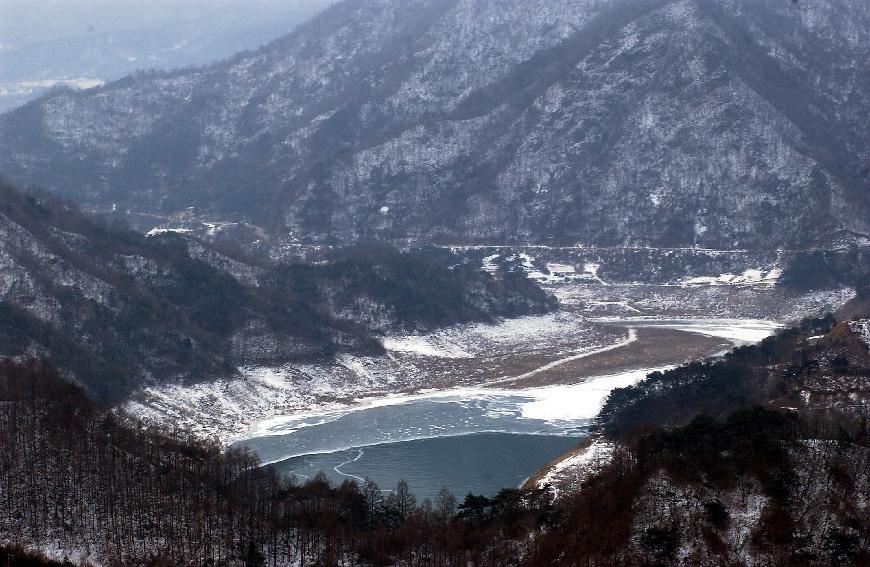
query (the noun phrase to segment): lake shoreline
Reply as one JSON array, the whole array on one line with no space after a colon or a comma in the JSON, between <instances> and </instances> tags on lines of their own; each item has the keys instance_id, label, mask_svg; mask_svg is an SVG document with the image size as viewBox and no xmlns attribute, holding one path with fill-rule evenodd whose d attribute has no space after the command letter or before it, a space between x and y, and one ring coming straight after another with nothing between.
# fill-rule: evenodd
<instances>
[{"instance_id":1,"label":"lake shoreline","mask_svg":"<svg viewBox=\"0 0 870 567\"><path fill-rule=\"evenodd\" d=\"M649 372L719 355L737 345L753 341L708 335L696 330L668 327L678 320L684 327L693 325L693 320L679 319L625 319L606 322L615 330L621 330L634 336L632 340L620 340L616 349L607 346L585 353L566 353L567 362L553 366L560 359L550 356L541 357L535 352L528 356L516 355L523 360L517 367L523 372L515 375L476 383L463 382L459 376L451 385L420 389L399 387L388 393L375 391L370 395L327 399L317 407L268 418L255 423L232 444L239 444L270 434L284 422L291 422L298 419L323 417L338 413L358 411L381 405L395 405L429 397L450 396L490 391L494 393L507 390L521 394L525 390L549 387L580 385L595 379L644 370ZM771 330L778 328L778 324L768 321L752 321ZM739 324L749 322L742 320L712 320L718 323ZM536 372L541 367L552 367L542 372ZM700 324L708 321L699 319Z\"/></svg>"},{"instance_id":2,"label":"lake shoreline","mask_svg":"<svg viewBox=\"0 0 870 567\"><path fill-rule=\"evenodd\" d=\"M518 367L522 372L482 383L461 383L451 387L360 397L325 411L299 412L258 421L235 446L248 446L267 464L276 466L284 473L310 473L319 465L331 479L370 477L386 487L398 475L427 494L434 489L432 473L418 465L429 456L418 452L434 447L451 447L465 458L461 464L445 456L439 466L448 478L470 477L485 468L494 479L518 478L517 486L556 467L567 458L577 458L602 405L612 390L636 384L650 373L675 367L689 361L709 358L773 333L780 325L770 321L722 319L691 320L679 319L627 319L607 322L612 336L622 337L610 345L576 351L564 349L559 356L549 355L531 364L527 357ZM488 464L469 456L466 444L477 444L483 434L499 446L486 446L487 451L513 451L521 454L503 458L507 469L493 475ZM535 454L518 444L516 439L539 435L540 442L565 447L561 452ZM478 480L475 490L503 488ZM540 357L540 345L529 344L532 359ZM386 455L403 454L400 462L391 462ZM458 481L451 489L463 492L468 488Z\"/></svg>"}]
</instances>

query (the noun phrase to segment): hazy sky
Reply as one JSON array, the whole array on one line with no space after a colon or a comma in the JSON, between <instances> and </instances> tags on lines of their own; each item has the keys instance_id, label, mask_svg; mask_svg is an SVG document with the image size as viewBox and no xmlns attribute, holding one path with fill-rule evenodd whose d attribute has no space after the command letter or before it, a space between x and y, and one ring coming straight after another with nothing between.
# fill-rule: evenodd
<instances>
[{"instance_id":1,"label":"hazy sky","mask_svg":"<svg viewBox=\"0 0 870 567\"><path fill-rule=\"evenodd\" d=\"M271 12L282 18L296 10L308 15L314 9L327 6L335 0L0 0L0 43L7 47L19 47L32 42L85 36L89 34L104 34L151 27L170 20L189 22L193 24L228 26L243 26L256 23Z\"/></svg>"},{"instance_id":2,"label":"hazy sky","mask_svg":"<svg viewBox=\"0 0 870 567\"><path fill-rule=\"evenodd\" d=\"M85 88L122 77L139 69L167 69L207 64L230 56L239 51L254 49L291 31L335 0L0 0L0 112L19 106L57 84Z\"/></svg>"}]
</instances>

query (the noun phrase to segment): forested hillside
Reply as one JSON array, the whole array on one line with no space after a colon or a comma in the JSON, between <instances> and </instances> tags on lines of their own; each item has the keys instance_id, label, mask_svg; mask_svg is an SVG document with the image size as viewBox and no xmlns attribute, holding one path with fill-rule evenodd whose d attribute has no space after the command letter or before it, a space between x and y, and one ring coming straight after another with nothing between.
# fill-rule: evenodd
<instances>
[{"instance_id":1,"label":"forested hillside","mask_svg":"<svg viewBox=\"0 0 870 567\"><path fill-rule=\"evenodd\" d=\"M690 364L662 373L654 373L638 385L613 391L597 419L598 438L559 471L543 475L558 487L564 513L559 527L538 540L549 562L584 565L866 565L870 559L870 507L863 496L870 487L866 471L870 465L870 335L864 297L859 296L849 308L865 318L839 322L832 318L808 320L754 346L741 347L721 359ZM603 458L591 459L593 447ZM594 523L596 530L583 530Z\"/></svg>"},{"instance_id":2,"label":"forested hillside","mask_svg":"<svg viewBox=\"0 0 870 567\"><path fill-rule=\"evenodd\" d=\"M42 553L25 549L18 546L0 546L0 562L6 565L14 565L18 567L80 567L67 558L59 561L47 557Z\"/></svg>"},{"instance_id":3,"label":"forested hillside","mask_svg":"<svg viewBox=\"0 0 870 567\"><path fill-rule=\"evenodd\" d=\"M562 511L558 525L537 540L537 565L719 566L742 565L861 566L870 563L870 510L864 497L870 487L866 472L870 462L870 441L865 420L854 420L835 413L823 417L796 411L774 411L759 407L732 412L719 420L701 416L682 427L666 430L654 429L616 441L606 465L588 477L573 491L564 492L558 509Z\"/></svg>"},{"instance_id":4,"label":"forested hillside","mask_svg":"<svg viewBox=\"0 0 870 567\"><path fill-rule=\"evenodd\" d=\"M320 476L302 485L259 468L256 458L240 450L225 452L182 435L145 430L122 416L100 413L78 388L63 381L52 368L31 361L18 364L6 361L0 366L0 541L62 550L77 561L83 557L102 565L207 565L252 567L270 565L465 565L470 561L490 565L508 565L522 552L524 537L549 514L550 502L543 490L532 494L507 489L493 500L472 498L460 503L445 490L434 502L417 503L407 485L400 483L395 491L383 492L372 483L331 486Z\"/></svg>"},{"instance_id":5,"label":"forested hillside","mask_svg":"<svg viewBox=\"0 0 870 567\"><path fill-rule=\"evenodd\" d=\"M838 324L809 352L799 342L831 322L817 321L755 347L742 348L720 364L743 364L728 377L737 379L766 370L787 382L812 380L825 387L789 409L776 402L759 408L752 397L722 396L716 365L692 366L650 380L637 389L615 396L601 422L606 429L622 432L610 438L610 454L605 465L553 500L549 486L526 490L505 489L493 498L470 494L459 500L444 490L434 502L416 502L406 483L386 492L370 482L332 486L320 476L298 485L292 478L280 478L245 451L225 451L177 433L148 430L121 414L100 412L78 387L64 381L50 366L34 361L0 363L0 535L11 544L62 550L60 554L105 565L332 565L479 566L484 567L566 565L865 565L870 558L870 511L866 499L870 444L865 404L842 405L837 400L854 399L854 384L867 382L867 321ZM722 400L661 419L711 383ZM658 400L644 424L625 409L649 399ZM678 427L657 428L656 423L684 423ZM688 413L708 410L719 418Z\"/></svg>"},{"instance_id":6,"label":"forested hillside","mask_svg":"<svg viewBox=\"0 0 870 567\"><path fill-rule=\"evenodd\" d=\"M377 336L386 332L430 329L450 324L546 311L556 304L523 274L500 271L490 275L442 250L400 251L384 247L360 247L328 254L316 263L275 264L266 258L252 258L173 233L147 237L119 224L81 213L72 205L45 194L25 194L0 184L0 354L48 357L62 370L79 379L93 396L105 401L120 400L140 385L169 380L202 380L232 375L238 365L326 359L337 352L377 353L383 351Z\"/></svg>"},{"instance_id":7,"label":"forested hillside","mask_svg":"<svg viewBox=\"0 0 870 567\"><path fill-rule=\"evenodd\" d=\"M202 69L137 74L86 92L56 91L0 118L0 172L21 185L35 184L96 209L125 211L142 226L246 221L275 242L351 243L361 238L423 242L543 243L773 249L815 247L841 229L870 234L867 157L868 146L870 13L866 0L350 0L338 3L298 30L264 47Z\"/></svg>"},{"instance_id":8,"label":"forested hillside","mask_svg":"<svg viewBox=\"0 0 870 567\"><path fill-rule=\"evenodd\" d=\"M669 371L653 373L638 385L614 390L597 418L598 425L608 434L617 436L648 427L670 427L684 425L698 415L723 417L738 408L756 404L777 408L799 408L802 412L833 411L854 417L865 416L870 398L870 354L865 330L867 319L838 323L832 316L824 319L806 320L799 326L782 332L755 345L738 348L721 359L691 363Z\"/></svg>"}]
</instances>

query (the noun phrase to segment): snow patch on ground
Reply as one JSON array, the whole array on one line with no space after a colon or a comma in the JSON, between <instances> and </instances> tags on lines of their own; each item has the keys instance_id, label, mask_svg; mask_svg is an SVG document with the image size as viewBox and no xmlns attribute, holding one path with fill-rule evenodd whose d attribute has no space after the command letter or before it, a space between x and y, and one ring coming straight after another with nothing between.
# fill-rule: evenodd
<instances>
[{"instance_id":1,"label":"snow patch on ground","mask_svg":"<svg viewBox=\"0 0 870 567\"><path fill-rule=\"evenodd\" d=\"M558 275L565 276L577 273L576 272L576 268L571 265L552 263L548 263L546 266L549 272L554 275Z\"/></svg>"},{"instance_id":2,"label":"snow patch on ground","mask_svg":"<svg viewBox=\"0 0 870 567\"><path fill-rule=\"evenodd\" d=\"M383 342L384 348L389 351L396 352L409 353L424 356L446 358L473 358L472 354L438 336L428 336L412 335L410 336L386 338Z\"/></svg>"},{"instance_id":3,"label":"snow patch on ground","mask_svg":"<svg viewBox=\"0 0 870 567\"><path fill-rule=\"evenodd\" d=\"M185 234L193 232L191 229L177 228L153 228L145 234L150 237L155 236L166 234Z\"/></svg>"},{"instance_id":4,"label":"snow patch on ground","mask_svg":"<svg viewBox=\"0 0 870 567\"><path fill-rule=\"evenodd\" d=\"M576 353L579 339L575 336L591 329L587 319L580 314L567 312L555 312L550 314L519 317L500 321L496 324L474 323L454 326L425 335L407 335L386 337L382 343L389 352L428 357L453 358L469 358L481 356L512 355L553 345L571 347Z\"/></svg>"},{"instance_id":5,"label":"snow patch on ground","mask_svg":"<svg viewBox=\"0 0 870 567\"><path fill-rule=\"evenodd\" d=\"M486 257L482 261L482 269L487 272L491 273L495 273L499 270L498 266L495 261L502 255L496 253Z\"/></svg>"},{"instance_id":6,"label":"snow patch on ground","mask_svg":"<svg viewBox=\"0 0 870 567\"><path fill-rule=\"evenodd\" d=\"M0 543L7 545L20 545L28 552L37 553L42 555L51 560L58 562L62 562L68 559L72 564L92 567L101 567L103 564L95 556L92 552L77 547L60 544L55 540L30 542L26 543L19 540L12 540L0 538ZM10 561L9 565L14 565L18 563L14 561Z\"/></svg>"},{"instance_id":7,"label":"snow patch on ground","mask_svg":"<svg viewBox=\"0 0 870 567\"><path fill-rule=\"evenodd\" d=\"M498 270L499 260L515 266L526 274L528 278L540 284L557 286L569 282L582 282L608 286L609 283L604 281L598 274L602 264L591 262L583 263L582 271L578 271L577 266L557 261L550 261L545 264L525 252L510 254L494 253L482 259L482 269L493 274ZM546 270L542 271L541 265L546 266Z\"/></svg>"},{"instance_id":8,"label":"snow patch on ground","mask_svg":"<svg viewBox=\"0 0 870 567\"><path fill-rule=\"evenodd\" d=\"M680 285L687 286L714 286L737 285L743 286L760 285L773 286L777 284L782 273L782 269L774 268L768 271L761 269L749 269L740 274L725 273L717 276L685 278L680 281Z\"/></svg>"},{"instance_id":9,"label":"snow patch on ground","mask_svg":"<svg viewBox=\"0 0 870 567\"><path fill-rule=\"evenodd\" d=\"M768 502L768 498L760 492L751 492L745 495L729 494L730 498L722 498L726 504L730 504L728 508L731 519L727 534L727 539L733 549L738 550L739 558L747 563L751 559L750 544L752 534L760 522L763 511Z\"/></svg>"},{"instance_id":10,"label":"snow patch on ground","mask_svg":"<svg viewBox=\"0 0 870 567\"><path fill-rule=\"evenodd\" d=\"M213 221L211 222L201 222L201 225L206 228L206 232L209 237L214 237L219 233L231 227L238 226L238 223L232 222Z\"/></svg>"},{"instance_id":11,"label":"snow patch on ground","mask_svg":"<svg viewBox=\"0 0 870 567\"><path fill-rule=\"evenodd\" d=\"M693 325L685 326L676 323L673 328L680 330L690 330L708 336L723 338L730 341L738 346L757 343L772 335L784 326L775 322L759 320L736 321L719 324L711 324L700 329Z\"/></svg>"},{"instance_id":12,"label":"snow patch on ground","mask_svg":"<svg viewBox=\"0 0 870 567\"><path fill-rule=\"evenodd\" d=\"M611 285L599 276L599 271L602 266L598 263L583 263L582 271L578 271L576 266L568 264L553 262L547 262L546 267L547 273L539 271L533 266L534 258L524 255L523 268L528 278L542 285L554 286L557 290L566 283L577 283L607 286Z\"/></svg>"},{"instance_id":13,"label":"snow patch on ground","mask_svg":"<svg viewBox=\"0 0 870 567\"><path fill-rule=\"evenodd\" d=\"M251 421L271 415L299 411L317 405L317 391L329 390L336 395L341 391L338 372L306 373L300 368L284 367L240 368L241 378L232 378L191 385L171 384L147 388L124 406L126 411L147 423L176 424L194 435L204 438L217 438L226 445L244 434ZM345 387L351 391L356 384L350 383Z\"/></svg>"},{"instance_id":14,"label":"snow patch on ground","mask_svg":"<svg viewBox=\"0 0 870 567\"><path fill-rule=\"evenodd\" d=\"M870 347L870 319L863 319L850 322L850 329L861 337L864 342Z\"/></svg>"},{"instance_id":15,"label":"snow patch on ground","mask_svg":"<svg viewBox=\"0 0 870 567\"><path fill-rule=\"evenodd\" d=\"M602 469L609 462L614 450L614 444L599 437L586 447L570 454L562 460L552 465L535 483L538 488L544 488L549 486L553 494L557 498L564 487L580 485L584 480Z\"/></svg>"},{"instance_id":16,"label":"snow patch on ground","mask_svg":"<svg viewBox=\"0 0 870 567\"><path fill-rule=\"evenodd\" d=\"M546 266L547 273L536 270L527 271L527 277L542 284L548 283L551 284L557 284L569 278L576 276L576 268L571 265L555 263L547 263Z\"/></svg>"},{"instance_id":17,"label":"snow patch on ground","mask_svg":"<svg viewBox=\"0 0 870 567\"><path fill-rule=\"evenodd\" d=\"M603 280L602 280L598 274L601 266L597 263L585 263L584 266L584 274L586 274L592 279L603 285L609 285Z\"/></svg>"}]
</instances>

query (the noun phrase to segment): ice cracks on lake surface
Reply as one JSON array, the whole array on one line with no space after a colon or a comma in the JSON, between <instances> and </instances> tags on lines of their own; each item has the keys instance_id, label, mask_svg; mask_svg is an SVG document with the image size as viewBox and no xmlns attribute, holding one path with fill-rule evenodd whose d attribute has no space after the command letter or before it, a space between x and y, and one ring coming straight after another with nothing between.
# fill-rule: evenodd
<instances>
[{"instance_id":1,"label":"ice cracks on lake surface","mask_svg":"<svg viewBox=\"0 0 870 567\"><path fill-rule=\"evenodd\" d=\"M612 390L638 383L649 373L668 369L674 366L636 369L590 378L578 383L508 390L482 386L458 388L358 399L354 404L331 409L276 417L256 424L246 436L248 440L287 435L290 442L294 433L303 429L331 424L352 414L396 406L443 404L452 404L468 411L470 417L449 428L437 423L419 423L416 429L392 424L381 430L383 438L366 440L372 444L445 436L454 436L489 431L530 433L530 426L538 424L550 434L571 434L588 425L596 415ZM609 321L629 327L629 337L617 344L624 346L637 337L634 328L660 326L726 339L736 345L756 342L773 333L780 326L771 321L714 319L700 320L661 320L634 318ZM570 359L581 358L603 350L612 350L613 346L591 352L572 355ZM334 452L336 447L324 447L323 451ZM305 454L317 452L308 447ZM567 362L563 359L549 365ZM283 458L297 455L287 454Z\"/></svg>"},{"instance_id":2,"label":"ice cracks on lake surface","mask_svg":"<svg viewBox=\"0 0 870 567\"><path fill-rule=\"evenodd\" d=\"M270 448L267 460L271 463L306 454L328 453L373 445L488 432L527 434L571 435L587 427L600 409L609 393L615 388L631 385L643 379L649 372L667 369L663 367L629 371L596 377L577 384L539 387L519 390L504 390L481 388L467 388L404 396L366 400L354 406L324 414L310 414L280 418L261 423L259 428L249 436L248 442L259 438L287 436L287 449L279 455L274 453L275 446ZM326 426L358 412L374 411L391 406L403 406L407 410L419 410L418 427L409 427L396 410L396 424L387 420L385 429L372 428L369 432L353 431L356 441L345 446L336 446L332 437L320 446L305 445L304 449L292 441L304 428ZM432 404L448 404L460 409L464 417L445 427L430 418Z\"/></svg>"}]
</instances>

